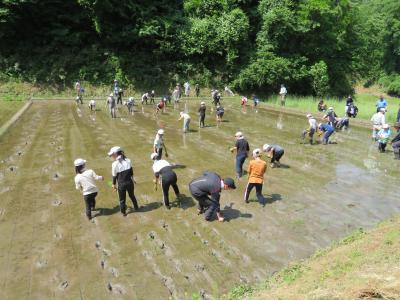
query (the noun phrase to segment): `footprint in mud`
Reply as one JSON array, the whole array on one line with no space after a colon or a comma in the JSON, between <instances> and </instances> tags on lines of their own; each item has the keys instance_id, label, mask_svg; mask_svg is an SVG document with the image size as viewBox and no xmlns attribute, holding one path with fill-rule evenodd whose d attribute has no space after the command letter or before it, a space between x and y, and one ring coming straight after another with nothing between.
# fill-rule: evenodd
<instances>
[{"instance_id":1,"label":"footprint in mud","mask_svg":"<svg viewBox=\"0 0 400 300\"><path fill-rule=\"evenodd\" d=\"M195 264L194 266L196 271L198 272L202 272L205 271L206 267L204 264Z\"/></svg>"},{"instance_id":2,"label":"footprint in mud","mask_svg":"<svg viewBox=\"0 0 400 300\"><path fill-rule=\"evenodd\" d=\"M110 287L112 287L112 291L116 294L118 294L122 295L126 294L126 289L122 286L124 285L119 284L115 284Z\"/></svg>"},{"instance_id":3,"label":"footprint in mud","mask_svg":"<svg viewBox=\"0 0 400 300\"><path fill-rule=\"evenodd\" d=\"M347 204L347 207L352 208L356 206L355 204L349 203L351 204Z\"/></svg>"},{"instance_id":4,"label":"footprint in mud","mask_svg":"<svg viewBox=\"0 0 400 300\"><path fill-rule=\"evenodd\" d=\"M55 173L53 176L53 180L58 180L59 179L61 175L59 173Z\"/></svg>"},{"instance_id":5,"label":"footprint in mud","mask_svg":"<svg viewBox=\"0 0 400 300\"><path fill-rule=\"evenodd\" d=\"M95 247L96 249L100 249L101 247L101 242L100 241L96 241L95 243Z\"/></svg>"},{"instance_id":6,"label":"footprint in mud","mask_svg":"<svg viewBox=\"0 0 400 300\"><path fill-rule=\"evenodd\" d=\"M59 232L55 232L54 237L55 239L60 240L62 239L62 234Z\"/></svg>"},{"instance_id":7,"label":"footprint in mud","mask_svg":"<svg viewBox=\"0 0 400 300\"><path fill-rule=\"evenodd\" d=\"M17 167L15 166L10 166L8 169L10 170L8 171L15 172L17 171Z\"/></svg>"},{"instance_id":8,"label":"footprint in mud","mask_svg":"<svg viewBox=\"0 0 400 300\"><path fill-rule=\"evenodd\" d=\"M52 203L53 206L60 206L62 203L60 200L56 199L57 200L53 200Z\"/></svg>"},{"instance_id":9,"label":"footprint in mud","mask_svg":"<svg viewBox=\"0 0 400 300\"><path fill-rule=\"evenodd\" d=\"M104 269L105 269L105 264L106 264L105 260L101 260L100 263L101 268Z\"/></svg>"},{"instance_id":10,"label":"footprint in mud","mask_svg":"<svg viewBox=\"0 0 400 300\"><path fill-rule=\"evenodd\" d=\"M60 291L61 290L64 291L68 286L68 281L64 280L66 281L61 282L58 287Z\"/></svg>"},{"instance_id":11,"label":"footprint in mud","mask_svg":"<svg viewBox=\"0 0 400 300\"><path fill-rule=\"evenodd\" d=\"M159 222L162 228L166 230L168 230L168 224L163 220L162 220Z\"/></svg>"},{"instance_id":12,"label":"footprint in mud","mask_svg":"<svg viewBox=\"0 0 400 300\"><path fill-rule=\"evenodd\" d=\"M150 239L155 239L156 234L154 233L156 232L152 231L151 232L150 231L148 235Z\"/></svg>"},{"instance_id":13,"label":"footprint in mud","mask_svg":"<svg viewBox=\"0 0 400 300\"><path fill-rule=\"evenodd\" d=\"M164 285L168 290L171 296L173 295L175 290L175 286L172 279L173 278L167 277L164 276L162 279L162 282Z\"/></svg>"}]
</instances>

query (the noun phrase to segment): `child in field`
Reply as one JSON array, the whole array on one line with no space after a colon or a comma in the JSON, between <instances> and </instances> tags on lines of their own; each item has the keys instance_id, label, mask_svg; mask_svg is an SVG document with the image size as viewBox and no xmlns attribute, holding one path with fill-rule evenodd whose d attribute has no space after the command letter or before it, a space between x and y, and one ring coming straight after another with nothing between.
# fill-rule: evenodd
<instances>
[{"instance_id":1,"label":"child in field","mask_svg":"<svg viewBox=\"0 0 400 300\"><path fill-rule=\"evenodd\" d=\"M256 188L256 194L257 198L260 203L264 203L264 198L262 192L264 176L267 168L267 165L265 161L261 159L261 149L255 149L253 152L253 157L254 159L250 161L248 169L248 183L245 192L244 199L246 203L249 203L248 199L251 192L254 187Z\"/></svg>"},{"instance_id":2,"label":"child in field","mask_svg":"<svg viewBox=\"0 0 400 300\"><path fill-rule=\"evenodd\" d=\"M164 112L164 111L166 100L164 97L163 99L161 99L159 103L156 105L156 109L155 116L157 116L160 111Z\"/></svg>"},{"instance_id":3,"label":"child in field","mask_svg":"<svg viewBox=\"0 0 400 300\"><path fill-rule=\"evenodd\" d=\"M390 138L391 132L390 127L388 124L384 124L383 123L382 128L378 133L377 135L378 139L378 148L381 153L385 152L385 149Z\"/></svg>"},{"instance_id":4,"label":"child in field","mask_svg":"<svg viewBox=\"0 0 400 300\"><path fill-rule=\"evenodd\" d=\"M97 195L99 190L95 184L95 180L104 180L103 176L98 176L94 171L90 169L86 170L86 160L79 158L74 161L75 171L77 175L75 177L75 183L76 189L82 191L86 207L86 215L89 220L92 218L91 211L95 209L96 202L95 199Z\"/></svg>"}]
</instances>

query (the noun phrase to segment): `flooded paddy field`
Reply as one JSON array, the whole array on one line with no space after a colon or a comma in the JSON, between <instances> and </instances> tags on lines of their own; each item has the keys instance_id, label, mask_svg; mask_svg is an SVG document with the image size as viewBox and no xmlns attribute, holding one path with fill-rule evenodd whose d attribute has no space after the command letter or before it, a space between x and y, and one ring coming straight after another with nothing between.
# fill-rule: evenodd
<instances>
[{"instance_id":1,"label":"flooded paddy field","mask_svg":"<svg viewBox=\"0 0 400 300\"><path fill-rule=\"evenodd\" d=\"M399 166L391 153L379 154L368 129L353 127L348 131L334 134L335 145L301 145L300 133L307 125L306 118L261 110L257 113L250 108L243 113L238 102L226 102L225 122L217 126L209 105L205 129L197 128L197 102L190 103L187 108L192 117L191 133L182 134L182 121L177 121L180 110L168 107L166 113L155 119L150 105L130 116L121 108L117 119L111 119L101 102L97 113L90 113L85 104L78 110L73 102L42 101L34 103L24 115L0 141L0 299L168 299L189 299L194 292L209 297L217 297L239 283L253 283L261 280L295 260L307 257L320 247L325 247L359 227L368 228L400 211L398 191ZM212 170L223 176L234 176L234 155L228 151L234 143L234 132L242 130L253 149L266 143L279 144L285 148L281 169L267 169L264 186L265 206L258 203L253 192L250 204L245 204L243 200L246 178L237 183L237 191L222 191L221 206L227 222L207 222L198 214L187 184L205 170ZM176 170L180 191L185 195L179 206L170 190L173 206L170 211L161 206L162 194L153 189L150 154L155 133L159 127L165 128L165 140L169 154L168 161L183 166ZM111 162L107 155L109 148L115 145L121 146L133 163L136 183L135 190L141 209L123 218L119 212L117 196L107 183L111 178ZM86 158L89 167L107 179L98 183L97 214L91 223L84 215L84 204L81 194L75 190L73 160L78 157Z\"/></svg>"}]
</instances>

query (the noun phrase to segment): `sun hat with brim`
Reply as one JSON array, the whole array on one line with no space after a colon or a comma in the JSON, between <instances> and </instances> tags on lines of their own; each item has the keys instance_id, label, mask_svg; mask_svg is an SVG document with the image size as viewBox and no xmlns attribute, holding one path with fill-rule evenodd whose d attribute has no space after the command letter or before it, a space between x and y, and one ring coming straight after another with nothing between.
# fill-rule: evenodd
<instances>
[{"instance_id":1,"label":"sun hat with brim","mask_svg":"<svg viewBox=\"0 0 400 300\"><path fill-rule=\"evenodd\" d=\"M228 187L232 189L236 189L235 183L233 179L228 177L224 179L223 180L224 184L228 186Z\"/></svg>"},{"instance_id":2,"label":"sun hat with brim","mask_svg":"<svg viewBox=\"0 0 400 300\"><path fill-rule=\"evenodd\" d=\"M157 134L162 135L164 134L164 130L163 129L159 129L157 133Z\"/></svg>"},{"instance_id":3,"label":"sun hat with brim","mask_svg":"<svg viewBox=\"0 0 400 300\"><path fill-rule=\"evenodd\" d=\"M382 127L384 129L388 129L390 127L389 124L383 124Z\"/></svg>"},{"instance_id":4,"label":"sun hat with brim","mask_svg":"<svg viewBox=\"0 0 400 300\"><path fill-rule=\"evenodd\" d=\"M235 133L235 137L239 138L242 137L243 137L243 133L239 131Z\"/></svg>"},{"instance_id":5,"label":"sun hat with brim","mask_svg":"<svg viewBox=\"0 0 400 300\"><path fill-rule=\"evenodd\" d=\"M268 144L264 144L263 146L263 150L264 152L268 152L272 147Z\"/></svg>"},{"instance_id":6,"label":"sun hat with brim","mask_svg":"<svg viewBox=\"0 0 400 300\"><path fill-rule=\"evenodd\" d=\"M75 167L78 167L86 164L86 160L79 158L75 160L74 163Z\"/></svg>"},{"instance_id":7,"label":"sun hat with brim","mask_svg":"<svg viewBox=\"0 0 400 300\"><path fill-rule=\"evenodd\" d=\"M152 161L153 160L154 160L158 158L158 154L156 153L152 153L150 157Z\"/></svg>"},{"instance_id":8,"label":"sun hat with brim","mask_svg":"<svg viewBox=\"0 0 400 300\"><path fill-rule=\"evenodd\" d=\"M113 146L115 147L112 147L108 153L108 156L110 156L119 152L123 150L118 146Z\"/></svg>"},{"instance_id":9,"label":"sun hat with brim","mask_svg":"<svg viewBox=\"0 0 400 300\"><path fill-rule=\"evenodd\" d=\"M260 150L262 149L256 148L258 149L254 149L253 152L253 157L255 158L260 156L262 151Z\"/></svg>"},{"instance_id":10,"label":"sun hat with brim","mask_svg":"<svg viewBox=\"0 0 400 300\"><path fill-rule=\"evenodd\" d=\"M204 105L205 105L205 102L202 102L199 104Z\"/></svg>"}]
</instances>

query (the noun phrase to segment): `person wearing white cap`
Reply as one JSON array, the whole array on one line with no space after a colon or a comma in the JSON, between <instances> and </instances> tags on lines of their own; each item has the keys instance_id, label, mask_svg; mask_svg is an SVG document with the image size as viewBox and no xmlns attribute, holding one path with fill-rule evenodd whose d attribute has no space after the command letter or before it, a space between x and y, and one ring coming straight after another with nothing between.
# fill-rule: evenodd
<instances>
[{"instance_id":1,"label":"person wearing white cap","mask_svg":"<svg viewBox=\"0 0 400 300\"><path fill-rule=\"evenodd\" d=\"M74 180L75 182L76 189L82 191L86 207L86 216L90 221L92 217L91 211L95 210L96 202L96 197L99 191L95 183L95 180L104 180L103 176L97 175L94 171L90 169L86 169L86 160L79 158L74 161L76 175Z\"/></svg>"},{"instance_id":2,"label":"person wearing white cap","mask_svg":"<svg viewBox=\"0 0 400 300\"><path fill-rule=\"evenodd\" d=\"M107 104L112 118L116 118L116 101L114 96L112 92L107 99Z\"/></svg>"},{"instance_id":3,"label":"person wearing white cap","mask_svg":"<svg viewBox=\"0 0 400 300\"><path fill-rule=\"evenodd\" d=\"M385 152L385 151L387 144L389 141L391 134L390 126L388 124L384 124L383 123L382 128L377 134L378 140L378 148L381 153Z\"/></svg>"},{"instance_id":4,"label":"person wearing white cap","mask_svg":"<svg viewBox=\"0 0 400 300\"><path fill-rule=\"evenodd\" d=\"M242 132L238 131L235 135L236 141L235 146L230 149L231 153L232 152L236 151L236 174L238 179L242 178L243 170L243 165L245 161L248 156L248 152L251 150L247 141L244 137Z\"/></svg>"},{"instance_id":5,"label":"person wearing white cap","mask_svg":"<svg viewBox=\"0 0 400 300\"><path fill-rule=\"evenodd\" d=\"M280 160L284 154L284 150L281 146L277 145L273 145L265 144L263 146L263 152L266 152L268 157L271 159L270 162L272 168L276 167L280 167Z\"/></svg>"},{"instance_id":6,"label":"person wearing white cap","mask_svg":"<svg viewBox=\"0 0 400 300\"><path fill-rule=\"evenodd\" d=\"M373 125L372 132L372 137L375 141L376 140L377 134L382 128L382 124L386 124L385 115L386 110L383 108L376 113L372 116L371 121Z\"/></svg>"},{"instance_id":7,"label":"person wearing white cap","mask_svg":"<svg viewBox=\"0 0 400 300\"><path fill-rule=\"evenodd\" d=\"M96 102L93 98L91 101L90 99L89 106L90 111L95 111L96 109Z\"/></svg>"},{"instance_id":8,"label":"person wearing white cap","mask_svg":"<svg viewBox=\"0 0 400 300\"><path fill-rule=\"evenodd\" d=\"M315 118L310 114L305 115L307 116L308 121L309 125L308 129L304 130L302 136L303 138L303 140L308 133L309 141L309 142L312 146L313 142L313 137L317 129L317 122Z\"/></svg>"},{"instance_id":9,"label":"person wearing white cap","mask_svg":"<svg viewBox=\"0 0 400 300\"><path fill-rule=\"evenodd\" d=\"M287 89L286 88L282 83L281 86L279 94L281 98L281 106L285 106L285 102L287 93Z\"/></svg>"},{"instance_id":10,"label":"person wearing white cap","mask_svg":"<svg viewBox=\"0 0 400 300\"><path fill-rule=\"evenodd\" d=\"M189 127L191 118L189 114L185 112L180 112L180 118L177 120L179 121L183 119L183 132L185 133L189 132Z\"/></svg>"},{"instance_id":11,"label":"person wearing white cap","mask_svg":"<svg viewBox=\"0 0 400 300\"><path fill-rule=\"evenodd\" d=\"M249 197L250 193L255 186L256 189L256 196L259 202L262 204L264 203L264 198L262 192L264 177L267 167L267 165L265 161L261 159L262 152L261 149L254 149L253 152L253 157L254 159L250 161L248 169L248 183L245 190L244 199L246 203L249 203Z\"/></svg>"},{"instance_id":12,"label":"person wearing white cap","mask_svg":"<svg viewBox=\"0 0 400 300\"><path fill-rule=\"evenodd\" d=\"M335 112L333 107L329 107L326 113L323 117L323 119L327 120L329 125L335 127L337 122L337 116Z\"/></svg>"},{"instance_id":13,"label":"person wearing white cap","mask_svg":"<svg viewBox=\"0 0 400 300\"><path fill-rule=\"evenodd\" d=\"M165 160L158 160L158 153L152 153L150 158L153 160L153 164L152 169L155 177L154 181L155 185L155 189L157 189L157 184L161 184L163 195L163 202L166 208L170 210L169 193L169 189L171 185L173 189L177 198L179 198L180 192L177 183L177 175L173 170L171 164Z\"/></svg>"},{"instance_id":14,"label":"person wearing white cap","mask_svg":"<svg viewBox=\"0 0 400 300\"><path fill-rule=\"evenodd\" d=\"M206 107L205 102L201 102L200 106L198 110L199 116L199 126L200 128L204 128L205 126Z\"/></svg>"},{"instance_id":15,"label":"person wearing white cap","mask_svg":"<svg viewBox=\"0 0 400 300\"><path fill-rule=\"evenodd\" d=\"M122 149L117 146L113 146L107 154L114 160L112 164L112 188L118 192L121 213L126 217L126 194L127 192L131 200L135 209L138 210L139 208L134 192L133 168L132 167L131 162L125 155Z\"/></svg>"},{"instance_id":16,"label":"person wearing white cap","mask_svg":"<svg viewBox=\"0 0 400 300\"><path fill-rule=\"evenodd\" d=\"M157 153L158 155L158 159L161 159L162 157L163 149L165 150L165 154L168 159L168 152L164 142L164 129L159 129L154 140L153 147L153 153Z\"/></svg>"}]
</instances>

